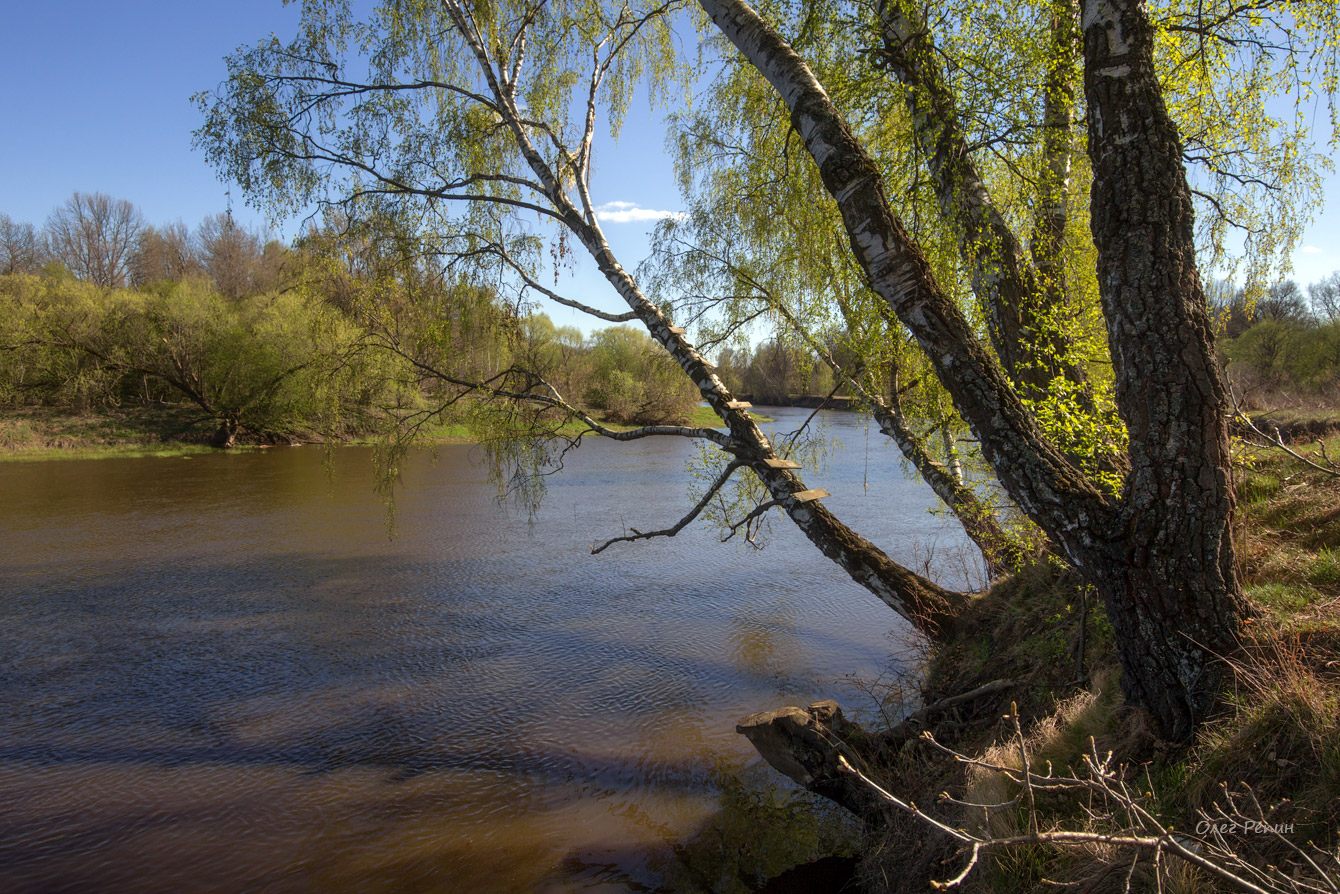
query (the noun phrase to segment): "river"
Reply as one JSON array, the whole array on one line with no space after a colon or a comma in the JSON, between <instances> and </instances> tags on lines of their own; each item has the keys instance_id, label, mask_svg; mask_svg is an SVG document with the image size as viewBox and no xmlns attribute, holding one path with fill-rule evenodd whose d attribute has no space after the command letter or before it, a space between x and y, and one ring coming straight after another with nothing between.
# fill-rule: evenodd
<instances>
[{"instance_id":1,"label":"river","mask_svg":"<svg viewBox=\"0 0 1340 894\"><path fill-rule=\"evenodd\" d=\"M0 466L0 883L2 891L643 891L664 886L679 843L718 810L722 783L756 761L733 724L746 713L833 696L858 713L871 704L847 675L875 676L911 644L906 626L777 517L766 550L721 542L699 522L675 538L616 546L592 557L591 542L636 529L666 528L686 510L688 442L666 439L625 444L591 440L569 455L535 519L500 505L468 444L407 458L391 536L366 449L284 449L178 458L5 463ZM855 414L822 413L826 436L845 443L805 483L830 489L833 512L905 563L933 548L941 580L958 586L964 538L938 515L928 488L903 476L894 450ZM794 428L809 412L776 408L778 432Z\"/></svg>"}]
</instances>

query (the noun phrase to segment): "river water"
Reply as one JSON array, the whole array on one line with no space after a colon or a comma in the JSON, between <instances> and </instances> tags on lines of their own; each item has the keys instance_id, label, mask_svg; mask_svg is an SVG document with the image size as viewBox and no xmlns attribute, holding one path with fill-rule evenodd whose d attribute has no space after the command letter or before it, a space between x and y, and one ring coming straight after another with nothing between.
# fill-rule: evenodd
<instances>
[{"instance_id":1,"label":"river water","mask_svg":"<svg viewBox=\"0 0 1340 894\"><path fill-rule=\"evenodd\" d=\"M665 528L687 509L689 443L668 439L624 445L594 440L570 455L534 520L499 505L469 445L411 456L405 463L391 538L366 449L282 449L184 458L0 463L0 891L637 891L664 887L666 854L717 810L721 780L756 760L732 726L745 713L832 696L857 712L870 704L846 674L877 675L911 640L901 622L778 518L765 551L719 542L717 533L698 523L672 539L619 545L592 557L591 543L625 530ZM895 452L855 414L823 413L826 436L846 443L806 483L833 491L827 506L902 562L934 550L942 580L958 585L962 536L935 514L929 489L902 476ZM776 430L791 430L809 413L778 409Z\"/></svg>"}]
</instances>

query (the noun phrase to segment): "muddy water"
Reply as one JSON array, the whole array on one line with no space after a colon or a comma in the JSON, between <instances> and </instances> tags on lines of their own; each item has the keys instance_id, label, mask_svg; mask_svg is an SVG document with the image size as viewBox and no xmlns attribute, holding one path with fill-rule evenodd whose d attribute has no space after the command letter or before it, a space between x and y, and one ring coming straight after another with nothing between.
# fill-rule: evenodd
<instances>
[{"instance_id":1,"label":"muddy water","mask_svg":"<svg viewBox=\"0 0 1340 894\"><path fill-rule=\"evenodd\" d=\"M593 539L672 523L685 508L687 443L594 444L572 454L534 521L500 507L467 445L408 460L391 540L365 450L341 449L328 472L322 452L303 448L184 458L0 464L0 891L478 891L649 890L663 884L664 854L715 810L718 780L753 759L732 724L749 711L830 695L859 708L863 699L844 675L876 673L908 639L900 622L779 519L763 552L717 543L714 531L694 526L675 539L620 546L592 557ZM832 490L829 507L902 560L932 548L951 580L960 540L930 508L929 490L902 477L896 457L849 416L830 414L828 434L847 443L808 484ZM778 409L779 431L808 414Z\"/></svg>"}]
</instances>

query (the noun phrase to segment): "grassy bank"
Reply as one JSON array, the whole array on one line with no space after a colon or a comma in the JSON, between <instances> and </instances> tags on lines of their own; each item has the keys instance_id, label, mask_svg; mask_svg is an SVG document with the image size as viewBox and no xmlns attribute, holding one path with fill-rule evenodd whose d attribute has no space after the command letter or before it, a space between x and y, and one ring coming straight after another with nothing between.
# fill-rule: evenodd
<instances>
[{"instance_id":1,"label":"grassy bank","mask_svg":"<svg viewBox=\"0 0 1340 894\"><path fill-rule=\"evenodd\" d=\"M0 460L43 460L76 458L178 456L211 451L207 442L215 427L199 419L199 415L179 406L166 405L157 407L117 408L91 413L75 414L42 409L8 411L0 416Z\"/></svg>"},{"instance_id":2,"label":"grassy bank","mask_svg":"<svg viewBox=\"0 0 1340 894\"><path fill-rule=\"evenodd\" d=\"M1237 474L1239 506L1235 535L1245 590L1256 610L1241 654L1232 657L1230 679L1218 711L1188 750L1169 749L1156 739L1144 713L1124 706L1110 627L1075 575L1044 562L979 596L955 637L927 660L925 677L887 695L896 700L917 687L928 703L1001 679L1015 683L1008 690L963 706L930 727L937 741L982 765L964 764L914 737L874 756L887 787L951 825L1002 837L1037 828L1106 834L1150 833L1152 826L1093 797L1035 791L1036 811L1031 818L1021 786L984 764L1019 769L1026 754L1031 768L1081 769L1087 755L1112 753L1119 784L1164 827L1191 831L1221 811L1289 829L1283 836L1241 828L1225 833L1226 844L1252 865L1290 867L1316 875L1303 857L1310 841L1332 856L1340 845L1340 482L1275 451L1250 449L1241 454ZM1176 857L1135 861L1132 847L1093 843L1017 845L982 856L962 891L1019 892L1072 888L1095 892L1133 890L1203 892L1233 889L1226 882ZM946 836L928 833L923 822L898 814L867 846L862 875L869 890L929 891L931 882L956 876L967 860ZM1002 718L1017 703L1023 737ZM1330 457L1340 456L1340 436L1324 443ZM988 811L962 804L1008 804ZM1315 445L1297 450L1316 457L1321 449Z\"/></svg>"},{"instance_id":3,"label":"grassy bank","mask_svg":"<svg viewBox=\"0 0 1340 894\"><path fill-rule=\"evenodd\" d=\"M110 457L178 456L212 451L207 444L216 427L189 408L178 405L161 405L149 407L115 408L80 414L41 409L10 410L0 416L0 461L18 460L84 459ZM428 441L438 443L472 443L474 439L466 425L449 422L426 429L423 434ZM722 423L708 407L698 406L688 423L696 427L717 427ZM573 436L585 428L580 423L570 423L562 429ZM761 423L771 422L772 418L756 413L754 419ZM612 429L627 430L637 426L611 424ZM231 449L249 449L245 445Z\"/></svg>"}]
</instances>

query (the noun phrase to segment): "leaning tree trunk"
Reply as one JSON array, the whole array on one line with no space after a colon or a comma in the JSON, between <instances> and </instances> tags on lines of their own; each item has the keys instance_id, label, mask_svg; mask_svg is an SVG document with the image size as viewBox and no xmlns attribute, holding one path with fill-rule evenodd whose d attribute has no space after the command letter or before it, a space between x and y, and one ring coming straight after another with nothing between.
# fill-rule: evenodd
<instances>
[{"instance_id":1,"label":"leaning tree trunk","mask_svg":"<svg viewBox=\"0 0 1340 894\"><path fill-rule=\"evenodd\" d=\"M573 178L586 214L572 202L563 181L572 172L555 171L536 148L530 137L530 127L514 94L515 84L499 74L490 60L489 52L471 22L465 6L453 0L445 5L449 17L475 56L504 125L510 130L514 144L541 184L558 220L574 235L593 258L599 271L627 303L632 313L696 385L703 398L726 426L729 433L725 442L717 442L742 465L748 467L773 498L764 505L780 507L811 542L861 584L927 636L934 637L942 633L967 605L967 595L948 590L899 564L820 505L794 469L777 465L783 459L749 414L747 403L735 400L706 358L690 343L683 328L673 326L668 316L644 294L634 278L620 265L598 225L583 175ZM587 148L594 128L593 105L589 105L583 146ZM589 103L594 103L599 78L592 80Z\"/></svg>"}]
</instances>

